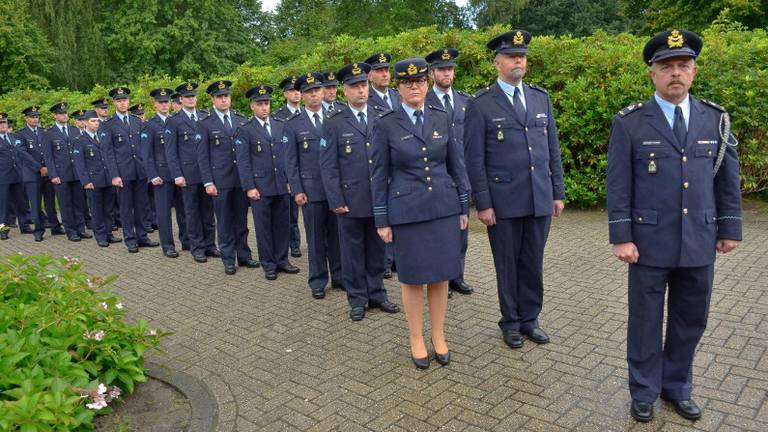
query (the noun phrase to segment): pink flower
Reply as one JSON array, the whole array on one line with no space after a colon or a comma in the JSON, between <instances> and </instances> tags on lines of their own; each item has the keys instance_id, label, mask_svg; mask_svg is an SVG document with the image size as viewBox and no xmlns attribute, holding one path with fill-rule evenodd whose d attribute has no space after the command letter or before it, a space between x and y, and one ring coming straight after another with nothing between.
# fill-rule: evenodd
<instances>
[{"instance_id":1,"label":"pink flower","mask_svg":"<svg viewBox=\"0 0 768 432\"><path fill-rule=\"evenodd\" d=\"M97 389L98 390L98 394L102 395L107 392L107 388L105 384L101 383L100 383Z\"/></svg>"},{"instance_id":2,"label":"pink flower","mask_svg":"<svg viewBox=\"0 0 768 432\"><path fill-rule=\"evenodd\" d=\"M121 391L119 387L115 386L112 386L107 396L107 401L110 402L115 399L116 399L121 395Z\"/></svg>"},{"instance_id":3,"label":"pink flower","mask_svg":"<svg viewBox=\"0 0 768 432\"><path fill-rule=\"evenodd\" d=\"M97 410L107 407L107 403L104 396L102 395L98 395L94 397L93 396L92 403L86 404L86 407L90 409Z\"/></svg>"},{"instance_id":4,"label":"pink flower","mask_svg":"<svg viewBox=\"0 0 768 432\"><path fill-rule=\"evenodd\" d=\"M108 310L108 304L105 302L101 302L100 304L101 308L105 309L103 310Z\"/></svg>"},{"instance_id":5,"label":"pink flower","mask_svg":"<svg viewBox=\"0 0 768 432\"><path fill-rule=\"evenodd\" d=\"M102 329L98 331L86 332L83 334L83 338L87 340L90 340L101 341L105 338L105 333Z\"/></svg>"},{"instance_id":6,"label":"pink flower","mask_svg":"<svg viewBox=\"0 0 768 432\"><path fill-rule=\"evenodd\" d=\"M117 303L115 306L116 308L121 310L121 309L125 308L124 307L122 303Z\"/></svg>"}]
</instances>

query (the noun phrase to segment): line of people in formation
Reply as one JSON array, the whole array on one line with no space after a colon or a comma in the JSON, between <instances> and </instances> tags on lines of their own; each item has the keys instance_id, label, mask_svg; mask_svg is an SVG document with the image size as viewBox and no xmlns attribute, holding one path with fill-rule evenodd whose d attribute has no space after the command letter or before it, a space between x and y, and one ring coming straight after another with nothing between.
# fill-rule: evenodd
<instances>
[{"instance_id":1,"label":"line of people in formation","mask_svg":"<svg viewBox=\"0 0 768 432\"><path fill-rule=\"evenodd\" d=\"M280 272L297 273L287 255L299 256L298 208L302 207L309 257L308 285L314 298L323 299L328 284L346 290L353 322L363 319L368 307L395 314L401 309L389 300L383 282L396 266L409 330L411 358L417 368L428 369L431 358L423 336L423 298L426 285L435 360L445 366L452 360L443 332L449 292L473 293L463 279L470 189L474 195L479 220L486 225L496 272L503 340L512 349L523 347L524 337L540 345L550 341L538 320L543 300L543 254L552 218L563 213L564 183L556 124L547 90L524 82L530 33L514 29L487 42L499 77L492 85L471 96L453 88L458 50L449 48L394 63L395 89L390 88L392 55L382 52L324 75L316 72L285 78L279 85L288 103L270 115L271 86L256 84L245 93L253 115L250 119L231 109L231 81L217 80L205 88L213 106L208 112L197 108L197 83L152 90L156 115L147 121L129 107L130 88L116 87L109 92L116 111L110 118L104 98L93 102L93 110L75 112L75 127L69 126L66 102L50 107L55 124L45 131L39 127L39 106L24 109L25 126L11 133L6 113L0 114L0 215L14 215L22 229L33 223L35 240L41 241L46 226L74 241L91 236L84 231L89 222L100 247L121 241L111 234L116 219L122 224L123 240L131 253L158 244L147 237L148 227L156 223L165 256L177 258L171 225L171 208L175 207L180 241L198 263L220 255L227 274L235 274L236 266L261 267L270 281ZM742 239L738 167L734 146L723 145L718 121L726 112L716 104L689 96L702 41L696 33L676 30L659 33L645 45L643 56L657 93L648 102L630 105L615 117L609 149L608 189L609 225L615 255L630 264L628 354L632 417L644 422L653 418L653 402L661 395L685 418L698 419L702 412L691 398L693 353L704 329L712 282L714 251L732 251ZM253 215L259 260L254 260L248 246L246 221L249 203ZM664 291L670 285L667 345L662 346ZM62 214L63 230L55 216L54 191ZM336 99L340 82L347 103ZM715 166L719 147L725 150Z\"/></svg>"}]
</instances>

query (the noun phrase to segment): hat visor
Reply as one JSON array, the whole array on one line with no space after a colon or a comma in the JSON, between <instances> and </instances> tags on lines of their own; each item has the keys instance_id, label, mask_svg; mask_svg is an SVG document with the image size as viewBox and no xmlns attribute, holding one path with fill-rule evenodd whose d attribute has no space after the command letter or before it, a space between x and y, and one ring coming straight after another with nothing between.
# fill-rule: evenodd
<instances>
[{"instance_id":1,"label":"hat visor","mask_svg":"<svg viewBox=\"0 0 768 432\"><path fill-rule=\"evenodd\" d=\"M184 91L180 93L179 93L181 97L197 96L197 91L195 90L191 90L193 91Z\"/></svg>"},{"instance_id":2,"label":"hat visor","mask_svg":"<svg viewBox=\"0 0 768 432\"><path fill-rule=\"evenodd\" d=\"M416 72L418 73L412 75L398 76L395 77L396 81L408 81L413 79L425 77L427 76L427 72Z\"/></svg>"},{"instance_id":3,"label":"hat visor","mask_svg":"<svg viewBox=\"0 0 768 432\"><path fill-rule=\"evenodd\" d=\"M266 95L255 95L250 98L250 101L254 102L257 101L271 100L271 96L268 94L264 94Z\"/></svg>"},{"instance_id":4,"label":"hat visor","mask_svg":"<svg viewBox=\"0 0 768 432\"><path fill-rule=\"evenodd\" d=\"M391 63L377 63L371 65L371 70L383 69L384 68L389 68L390 64Z\"/></svg>"},{"instance_id":5,"label":"hat visor","mask_svg":"<svg viewBox=\"0 0 768 432\"><path fill-rule=\"evenodd\" d=\"M528 48L526 47L521 47L505 46L507 47L502 47L496 50L496 54L527 54L528 52Z\"/></svg>"},{"instance_id":6,"label":"hat visor","mask_svg":"<svg viewBox=\"0 0 768 432\"><path fill-rule=\"evenodd\" d=\"M25 117L40 117L40 113L38 112L31 112L27 113L24 113Z\"/></svg>"},{"instance_id":7,"label":"hat visor","mask_svg":"<svg viewBox=\"0 0 768 432\"><path fill-rule=\"evenodd\" d=\"M363 75L358 75L348 78L343 81L344 84L348 84L349 85L368 80L368 78L367 74L361 74Z\"/></svg>"},{"instance_id":8,"label":"hat visor","mask_svg":"<svg viewBox=\"0 0 768 432\"><path fill-rule=\"evenodd\" d=\"M308 84L302 87L300 91L303 92L311 90L317 88L321 88L323 87L323 83L319 82L316 82L312 84Z\"/></svg>"},{"instance_id":9,"label":"hat visor","mask_svg":"<svg viewBox=\"0 0 768 432\"><path fill-rule=\"evenodd\" d=\"M212 96L218 96L225 95L229 95L231 94L231 90L229 89L216 89L209 94Z\"/></svg>"},{"instance_id":10,"label":"hat visor","mask_svg":"<svg viewBox=\"0 0 768 432\"><path fill-rule=\"evenodd\" d=\"M681 57L696 58L697 56L695 52L691 49L687 47L671 49L663 49L656 51L653 55L651 59L651 63L657 62L668 59L676 57Z\"/></svg>"},{"instance_id":11,"label":"hat visor","mask_svg":"<svg viewBox=\"0 0 768 432\"><path fill-rule=\"evenodd\" d=\"M448 60L450 61L436 61L432 63L431 62L430 68L439 68L452 67L456 67L456 63L452 60Z\"/></svg>"},{"instance_id":12,"label":"hat visor","mask_svg":"<svg viewBox=\"0 0 768 432\"><path fill-rule=\"evenodd\" d=\"M338 86L339 82L336 80L333 80L329 81L324 81L323 83L323 87L327 87Z\"/></svg>"},{"instance_id":13,"label":"hat visor","mask_svg":"<svg viewBox=\"0 0 768 432\"><path fill-rule=\"evenodd\" d=\"M153 99L156 101L159 102L170 102L171 98L168 96L159 96Z\"/></svg>"},{"instance_id":14,"label":"hat visor","mask_svg":"<svg viewBox=\"0 0 768 432\"><path fill-rule=\"evenodd\" d=\"M120 95L116 95L112 96L113 101L114 100L118 100L127 99L129 98L129 95L126 94L122 94Z\"/></svg>"}]
</instances>

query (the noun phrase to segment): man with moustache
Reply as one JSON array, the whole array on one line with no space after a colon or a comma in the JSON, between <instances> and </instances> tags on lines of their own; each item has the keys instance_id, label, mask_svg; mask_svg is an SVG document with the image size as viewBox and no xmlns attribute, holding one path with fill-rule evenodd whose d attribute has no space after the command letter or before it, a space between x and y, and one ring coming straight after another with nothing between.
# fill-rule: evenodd
<instances>
[{"instance_id":1,"label":"man with moustache","mask_svg":"<svg viewBox=\"0 0 768 432\"><path fill-rule=\"evenodd\" d=\"M250 201L255 229L259 260L267 280L275 280L279 272L291 274L299 273L299 269L288 262L289 236L289 220L288 216L290 197L287 187L287 179L285 173L285 145L282 141L284 121L269 114L272 88L266 85L257 85L248 90L245 95L249 99L253 117L246 125L239 128L235 140L238 170L242 187Z\"/></svg>"},{"instance_id":2,"label":"man with moustache","mask_svg":"<svg viewBox=\"0 0 768 432\"><path fill-rule=\"evenodd\" d=\"M527 67L527 55L531 34L523 30L512 30L489 41L486 47L495 52L494 62L498 76L494 85L480 91L467 103L464 138L466 165L480 221L486 224L497 276L497 288L502 318L499 322L504 341L511 349L523 347L523 336L538 344L549 343L549 337L541 327L538 319L543 305L543 255L552 217L559 217L564 207L564 187L559 143L551 101L546 90L523 82Z\"/></svg>"},{"instance_id":3,"label":"man with moustache","mask_svg":"<svg viewBox=\"0 0 768 432\"><path fill-rule=\"evenodd\" d=\"M234 275L236 271L235 264L242 267L255 268L260 266L259 262L252 259L251 251L247 243L248 231L247 224L248 202L240 183L234 138L240 128L248 121L240 114L231 110L231 81L219 80L209 84L206 91L210 96L213 104L210 115L199 122L200 130L195 137L200 174L206 193L212 197L217 221L216 227L222 261L227 275Z\"/></svg>"},{"instance_id":4,"label":"man with moustache","mask_svg":"<svg viewBox=\"0 0 768 432\"><path fill-rule=\"evenodd\" d=\"M344 66L337 74L343 82L343 92L349 104L329 113L324 129L324 135L320 151L320 161L323 183L329 206L338 217L341 250L343 282L350 307L350 320L359 321L364 318L366 307L380 309L388 313L398 313L400 307L389 301L383 282L385 247L383 240L379 237L373 215L369 166L372 131L377 117L367 109L368 93L368 75L371 67L365 63L355 63Z\"/></svg>"},{"instance_id":5,"label":"man with moustache","mask_svg":"<svg viewBox=\"0 0 768 432\"><path fill-rule=\"evenodd\" d=\"M310 72L298 78L295 86L301 93L305 108L288 120L284 132L283 140L287 146L287 157L286 168L292 195L296 203L303 208L304 222L309 254L309 278L308 282L313 298L318 299L324 298L330 272L332 287L343 288L342 281L337 219L329 207L323 186L319 158L322 143L324 115L322 111L323 90L322 85L323 75L317 72Z\"/></svg>"},{"instance_id":6,"label":"man with moustache","mask_svg":"<svg viewBox=\"0 0 768 432\"><path fill-rule=\"evenodd\" d=\"M205 193L197 157L197 142L196 137L199 133L199 121L207 116L196 108L198 83L186 82L176 87L175 91L179 94L182 110L167 119L165 132L166 136L165 151L169 169L175 185L181 189L188 238L194 262L203 263L207 262L207 257L221 257L220 253L215 246L215 229L213 203L212 198Z\"/></svg>"}]
</instances>

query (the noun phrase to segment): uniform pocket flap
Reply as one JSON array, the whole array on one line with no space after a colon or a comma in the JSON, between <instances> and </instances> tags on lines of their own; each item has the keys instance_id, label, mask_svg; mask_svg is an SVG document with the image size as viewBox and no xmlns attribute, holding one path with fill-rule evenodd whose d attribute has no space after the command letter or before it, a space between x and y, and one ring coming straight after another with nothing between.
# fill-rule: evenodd
<instances>
[{"instance_id":1,"label":"uniform pocket flap","mask_svg":"<svg viewBox=\"0 0 768 432\"><path fill-rule=\"evenodd\" d=\"M663 148L643 148L638 150L637 150L635 155L636 159L656 159L665 158L669 156L668 150Z\"/></svg>"},{"instance_id":2,"label":"uniform pocket flap","mask_svg":"<svg viewBox=\"0 0 768 432\"><path fill-rule=\"evenodd\" d=\"M310 179L314 177L312 172L300 172L302 173L300 175L302 179Z\"/></svg>"},{"instance_id":3,"label":"uniform pocket flap","mask_svg":"<svg viewBox=\"0 0 768 432\"><path fill-rule=\"evenodd\" d=\"M411 186L401 186L397 187L391 187L390 194L392 198L396 198L410 194L412 190Z\"/></svg>"},{"instance_id":4,"label":"uniform pocket flap","mask_svg":"<svg viewBox=\"0 0 768 432\"><path fill-rule=\"evenodd\" d=\"M504 174L490 174L489 176L489 180L496 183L509 183L512 181L512 177L510 175Z\"/></svg>"},{"instance_id":5,"label":"uniform pocket flap","mask_svg":"<svg viewBox=\"0 0 768 432\"><path fill-rule=\"evenodd\" d=\"M706 224L711 224L716 223L717 219L716 211L714 210L705 210L704 212L705 220Z\"/></svg>"},{"instance_id":6,"label":"uniform pocket flap","mask_svg":"<svg viewBox=\"0 0 768 432\"><path fill-rule=\"evenodd\" d=\"M711 146L707 145L708 146L697 146L695 149L695 156L698 157L712 157L716 156L716 151L714 147L715 146Z\"/></svg>"},{"instance_id":7,"label":"uniform pocket flap","mask_svg":"<svg viewBox=\"0 0 768 432\"><path fill-rule=\"evenodd\" d=\"M632 218L635 223L640 224L657 225L658 212L656 210L646 209L632 209Z\"/></svg>"}]
</instances>

